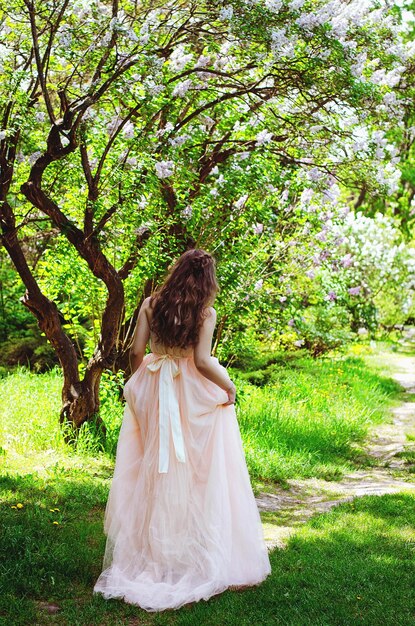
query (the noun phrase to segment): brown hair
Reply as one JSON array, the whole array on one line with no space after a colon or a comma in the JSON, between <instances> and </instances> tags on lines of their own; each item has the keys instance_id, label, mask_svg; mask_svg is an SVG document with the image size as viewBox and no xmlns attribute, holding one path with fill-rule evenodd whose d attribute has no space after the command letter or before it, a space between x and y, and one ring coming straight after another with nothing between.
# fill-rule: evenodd
<instances>
[{"instance_id":1,"label":"brown hair","mask_svg":"<svg viewBox=\"0 0 415 626\"><path fill-rule=\"evenodd\" d=\"M202 249L192 249L187 251L176 260L164 282L152 297L150 301L153 311L151 329L161 344L170 347L186 348L197 344L199 333L205 314L205 309L218 290L216 278L215 262L212 256Z\"/></svg>"}]
</instances>

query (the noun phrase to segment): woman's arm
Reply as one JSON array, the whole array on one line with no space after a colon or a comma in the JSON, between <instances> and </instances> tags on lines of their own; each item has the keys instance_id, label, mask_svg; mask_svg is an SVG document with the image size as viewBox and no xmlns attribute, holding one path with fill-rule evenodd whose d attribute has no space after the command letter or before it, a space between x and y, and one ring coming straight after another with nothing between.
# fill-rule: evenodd
<instances>
[{"instance_id":1,"label":"woman's arm","mask_svg":"<svg viewBox=\"0 0 415 626\"><path fill-rule=\"evenodd\" d=\"M150 329L147 312L149 306L150 298L146 298L141 305L137 321L132 343L130 350L130 365L132 375L142 363L145 353L146 347L150 334Z\"/></svg>"},{"instance_id":2,"label":"woman's arm","mask_svg":"<svg viewBox=\"0 0 415 626\"><path fill-rule=\"evenodd\" d=\"M208 379L216 384L228 393L228 402L224 404L233 404L235 400L236 387L228 375L225 369L216 362L211 356L211 351L212 339L216 321L216 310L209 306L206 318L204 320L200 330L198 342L194 350L194 362L199 372Z\"/></svg>"}]
</instances>

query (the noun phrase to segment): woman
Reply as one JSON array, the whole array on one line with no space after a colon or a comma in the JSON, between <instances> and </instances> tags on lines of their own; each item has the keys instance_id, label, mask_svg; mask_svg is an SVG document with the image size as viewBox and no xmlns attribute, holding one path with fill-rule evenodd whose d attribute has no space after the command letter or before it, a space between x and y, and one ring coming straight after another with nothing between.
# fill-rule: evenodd
<instances>
[{"instance_id":1,"label":"woman","mask_svg":"<svg viewBox=\"0 0 415 626\"><path fill-rule=\"evenodd\" d=\"M230 587L257 585L267 577L271 570L259 515L249 479L234 407L235 387L227 372L210 353L216 315L211 305L217 292L214 260L205 250L193 249L184 253L175 263L161 288L141 305L131 350L132 374L124 389L126 406L118 443L114 475L105 514L104 525L107 541L102 572L93 589L107 598L121 598L148 611L159 611L208 598ZM145 355L148 340L152 351Z\"/></svg>"}]
</instances>

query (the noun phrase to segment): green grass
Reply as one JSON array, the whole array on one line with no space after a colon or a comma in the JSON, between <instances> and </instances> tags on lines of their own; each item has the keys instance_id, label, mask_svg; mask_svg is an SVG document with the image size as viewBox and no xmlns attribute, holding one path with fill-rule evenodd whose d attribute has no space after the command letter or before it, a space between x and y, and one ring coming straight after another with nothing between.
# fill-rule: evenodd
<instances>
[{"instance_id":1,"label":"green grass","mask_svg":"<svg viewBox=\"0 0 415 626\"><path fill-rule=\"evenodd\" d=\"M253 479L278 481L282 483L288 478L316 476L330 480L339 479L346 471L374 461L363 454L361 446L371 425L379 423L389 416L390 407L402 390L394 381L371 368L360 358L349 357L341 360L300 358L292 360L285 364L274 364L260 371L243 373L241 379L238 417L249 469ZM259 382L262 386L255 386L252 382Z\"/></svg>"},{"instance_id":2,"label":"green grass","mask_svg":"<svg viewBox=\"0 0 415 626\"><path fill-rule=\"evenodd\" d=\"M228 591L210 600L163 613L150 614L120 601L105 601L91 592L100 572L105 542L102 523L113 467L113 456L123 409L116 396L117 380L109 376L103 384L103 415L110 433L104 449L87 426L74 446L65 445L58 423L61 379L58 370L39 376L20 369L0 381L1 404L0 424L0 625L133 626L140 624L224 626L229 625L351 626L358 623L367 626L412 626L415 622L415 496L411 494L364 498L344 504L298 528L284 550L276 549L271 555L272 575L258 588L241 592ZM399 389L391 380L358 359L312 361L303 358L264 367L261 374L249 372L238 378L238 414L250 472L254 480L309 476L338 477L349 465L357 462L356 445L362 442L370 424L384 420ZM268 523L280 525L278 512L263 516ZM47 613L47 604L59 607L56 614ZM252 381L260 377L261 388Z\"/></svg>"},{"instance_id":3,"label":"green grass","mask_svg":"<svg viewBox=\"0 0 415 626\"><path fill-rule=\"evenodd\" d=\"M102 519L107 491L106 479L91 470L86 459L83 467L51 468L42 478L33 474L22 476L4 475L1 480L0 526L1 530L0 555L0 624L10 626L58 624L62 626L105 626L149 624L222 626L233 625L351 626L358 623L367 626L412 626L415 622L415 496L411 494L366 497L344 504L312 520L296 532L284 550L278 549L271 554L272 574L260 587L240 592L228 591L209 600L184 607L180 610L151 614L119 601L106 601L92 594L93 585L100 572L104 545ZM56 615L47 614L44 602L60 608Z\"/></svg>"},{"instance_id":4,"label":"green grass","mask_svg":"<svg viewBox=\"0 0 415 626\"><path fill-rule=\"evenodd\" d=\"M249 471L255 488L264 481L277 481L283 484L288 478L316 476L334 481L355 467L374 462L362 453L361 447L370 426L385 419L394 400L400 394L400 388L393 380L377 372L360 358L332 359L314 359L303 357L291 359L285 363L275 363L254 372L234 372L238 386L237 412ZM21 368L0 381L2 404L0 410L0 445L10 464L21 467L25 465L25 459L36 457L38 467L48 466L59 458L74 454L101 455L110 463L114 456L123 410L119 397L119 382L114 374L104 377L102 387L102 415L107 427L107 439L104 443L94 435L93 428L85 424L75 446L69 448L65 443L58 422L61 380L58 369L40 376Z\"/></svg>"}]
</instances>

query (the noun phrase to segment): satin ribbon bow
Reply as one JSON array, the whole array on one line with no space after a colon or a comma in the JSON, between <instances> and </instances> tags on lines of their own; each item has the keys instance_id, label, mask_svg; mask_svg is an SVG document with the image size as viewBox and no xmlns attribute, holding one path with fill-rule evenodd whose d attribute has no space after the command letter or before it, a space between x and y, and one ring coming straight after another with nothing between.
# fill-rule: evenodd
<instances>
[{"instance_id":1,"label":"satin ribbon bow","mask_svg":"<svg viewBox=\"0 0 415 626\"><path fill-rule=\"evenodd\" d=\"M178 461L185 462L185 454L184 443L181 425L179 405L174 387L173 381L180 373L179 367L172 356L168 354L158 356L154 361L147 365L147 369L152 372L160 371L159 388L159 473L167 473L169 464L170 423L171 428L176 457Z\"/></svg>"}]
</instances>

